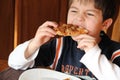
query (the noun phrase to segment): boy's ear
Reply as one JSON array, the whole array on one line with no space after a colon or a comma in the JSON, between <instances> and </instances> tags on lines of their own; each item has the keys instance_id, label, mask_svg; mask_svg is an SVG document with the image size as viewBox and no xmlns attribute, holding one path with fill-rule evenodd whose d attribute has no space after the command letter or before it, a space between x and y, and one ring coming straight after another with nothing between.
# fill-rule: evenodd
<instances>
[{"instance_id":1,"label":"boy's ear","mask_svg":"<svg viewBox=\"0 0 120 80\"><path fill-rule=\"evenodd\" d=\"M106 20L103 22L103 31L107 32L108 29L111 25L113 21L112 18L110 18Z\"/></svg>"}]
</instances>

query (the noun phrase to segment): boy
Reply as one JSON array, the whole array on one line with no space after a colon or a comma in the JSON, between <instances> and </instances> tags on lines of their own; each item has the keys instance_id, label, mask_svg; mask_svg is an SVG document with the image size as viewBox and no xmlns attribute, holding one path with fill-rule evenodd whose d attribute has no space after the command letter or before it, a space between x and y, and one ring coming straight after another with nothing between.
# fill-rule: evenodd
<instances>
[{"instance_id":1,"label":"boy","mask_svg":"<svg viewBox=\"0 0 120 80\"><path fill-rule=\"evenodd\" d=\"M80 26L88 30L88 34L82 34L77 36L67 37L55 38L56 34L56 32L48 26L58 27L57 23L50 21L48 21L44 23L38 29L34 38L20 45L10 54L9 59L9 66L15 69L23 69L23 70L37 66L51 66L49 67L58 71L65 72L76 75L88 76L93 77L100 80L120 80L120 75L119 77L120 71L120 44L109 39L107 35L103 32L109 28L113 21L113 19L115 12L116 7L115 6L114 0L70 0L70 3L68 12L67 23L75 25Z\"/></svg>"}]
</instances>

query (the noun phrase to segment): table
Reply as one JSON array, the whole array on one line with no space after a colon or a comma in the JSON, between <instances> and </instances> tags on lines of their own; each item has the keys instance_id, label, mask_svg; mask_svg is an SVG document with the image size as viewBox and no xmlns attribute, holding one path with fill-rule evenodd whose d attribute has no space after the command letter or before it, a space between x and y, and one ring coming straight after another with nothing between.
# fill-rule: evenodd
<instances>
[{"instance_id":1,"label":"table","mask_svg":"<svg viewBox=\"0 0 120 80\"><path fill-rule=\"evenodd\" d=\"M8 68L4 70L5 71L0 72L0 80L18 80L18 79L22 72L24 72L24 70L15 70L11 68Z\"/></svg>"},{"instance_id":2,"label":"table","mask_svg":"<svg viewBox=\"0 0 120 80\"><path fill-rule=\"evenodd\" d=\"M16 70L9 67L6 69L4 71L0 72L0 80L18 80L19 77L23 72L26 71L26 70ZM42 66L37 66L36 68L46 68L46 69L51 69L50 67L42 67ZM27 70L28 70L28 69Z\"/></svg>"},{"instance_id":3,"label":"table","mask_svg":"<svg viewBox=\"0 0 120 80\"><path fill-rule=\"evenodd\" d=\"M8 64L7 60L1 60L0 58L0 71L2 71L6 69L7 67L8 69Z\"/></svg>"}]
</instances>

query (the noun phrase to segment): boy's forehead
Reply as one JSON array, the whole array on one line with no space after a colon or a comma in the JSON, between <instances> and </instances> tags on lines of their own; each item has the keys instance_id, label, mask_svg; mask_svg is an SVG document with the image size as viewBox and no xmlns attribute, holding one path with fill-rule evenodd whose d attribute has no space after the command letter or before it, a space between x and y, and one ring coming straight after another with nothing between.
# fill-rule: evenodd
<instances>
[{"instance_id":1,"label":"boy's forehead","mask_svg":"<svg viewBox=\"0 0 120 80\"><path fill-rule=\"evenodd\" d=\"M88 11L92 11L97 12L101 11L101 10L95 7L95 2L94 1L96 0L72 0L70 7L71 8L76 8L77 5L77 9L82 7L84 9Z\"/></svg>"},{"instance_id":2,"label":"boy's forehead","mask_svg":"<svg viewBox=\"0 0 120 80\"><path fill-rule=\"evenodd\" d=\"M93 5L94 1L95 0L70 0L73 2L71 3L77 2L81 4L89 4L90 3L91 4L92 3Z\"/></svg>"}]
</instances>

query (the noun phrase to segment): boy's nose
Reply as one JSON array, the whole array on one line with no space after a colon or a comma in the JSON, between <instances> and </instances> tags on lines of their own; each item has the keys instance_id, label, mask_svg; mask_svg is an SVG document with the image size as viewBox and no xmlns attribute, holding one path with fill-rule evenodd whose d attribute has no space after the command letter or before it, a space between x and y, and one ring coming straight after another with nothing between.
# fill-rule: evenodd
<instances>
[{"instance_id":1,"label":"boy's nose","mask_svg":"<svg viewBox=\"0 0 120 80\"><path fill-rule=\"evenodd\" d=\"M84 16L85 15L79 14L76 16L76 20L80 21L84 21Z\"/></svg>"},{"instance_id":2,"label":"boy's nose","mask_svg":"<svg viewBox=\"0 0 120 80\"><path fill-rule=\"evenodd\" d=\"M79 15L78 17L77 15L73 22L73 24L81 26L83 24L85 19L84 18L84 17Z\"/></svg>"}]
</instances>

